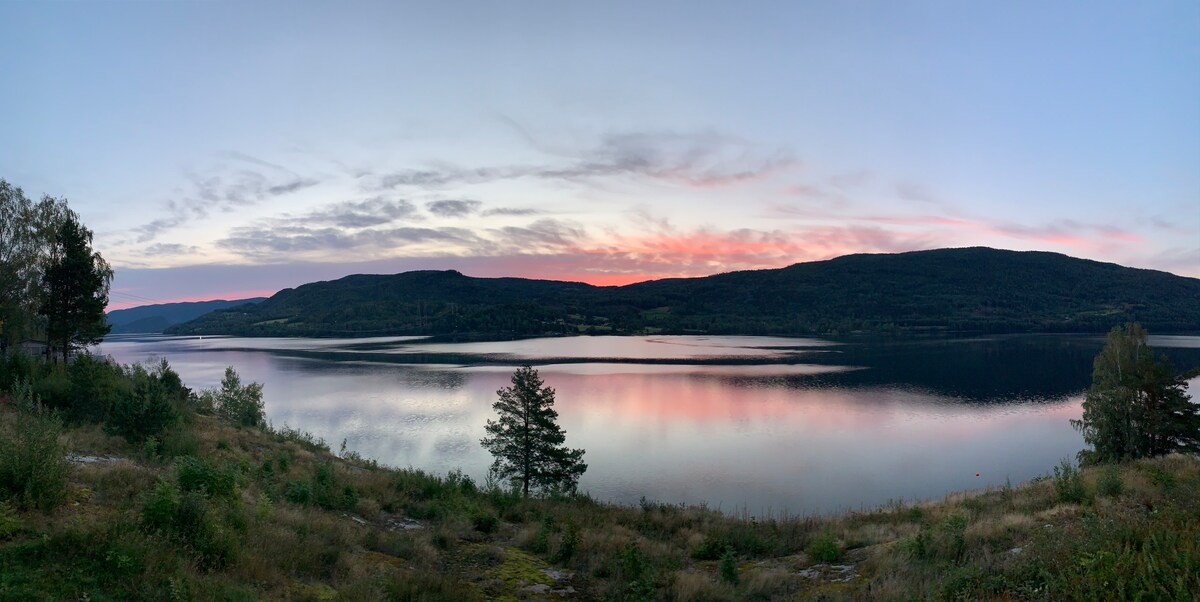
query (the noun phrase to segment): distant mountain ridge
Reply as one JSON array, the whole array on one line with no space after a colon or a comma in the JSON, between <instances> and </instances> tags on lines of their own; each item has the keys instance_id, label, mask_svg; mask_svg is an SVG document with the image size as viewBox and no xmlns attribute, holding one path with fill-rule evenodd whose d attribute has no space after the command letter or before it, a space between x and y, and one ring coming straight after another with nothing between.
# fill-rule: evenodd
<instances>
[{"instance_id":1,"label":"distant mountain ridge","mask_svg":"<svg viewBox=\"0 0 1200 602\"><path fill-rule=\"evenodd\" d=\"M724 273L705 277L656 280L617 287L599 287L581 283L515 278L472 278L455 271L417 271L391 275L354 275L284 290L260 304L216 311L168 329L168 333L261 336L450 335L485 338L584 333L679 333L784 335L873 332L1099 332L1136 319L1152 331L1200 331L1200 279L1035 251L1021 252L975 247L888 254L857 254L774 269Z\"/></svg>"},{"instance_id":2,"label":"distant mountain ridge","mask_svg":"<svg viewBox=\"0 0 1200 602\"><path fill-rule=\"evenodd\" d=\"M112 328L111 333L116 334L139 333L160 333L172 326L193 320L214 310L224 309L248 303L257 303L265 301L265 296L238 300L217 300L194 302L183 302L147 305L127 309L113 310L106 315L107 321Z\"/></svg>"}]
</instances>

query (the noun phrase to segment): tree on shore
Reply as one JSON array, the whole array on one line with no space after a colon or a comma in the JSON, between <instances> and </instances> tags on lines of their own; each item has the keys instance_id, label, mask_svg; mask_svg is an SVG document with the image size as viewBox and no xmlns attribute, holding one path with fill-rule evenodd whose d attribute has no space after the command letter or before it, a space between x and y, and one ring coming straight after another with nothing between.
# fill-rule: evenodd
<instances>
[{"instance_id":1,"label":"tree on shore","mask_svg":"<svg viewBox=\"0 0 1200 602\"><path fill-rule=\"evenodd\" d=\"M1114 462L1181 451L1200 452L1200 405L1194 404L1186 393L1187 383L1175 370L1164 356L1155 356L1147 341L1147 333L1139 324L1134 323L1114 328L1108 333L1106 345L1094 361L1093 382L1084 399L1082 419L1071 421L1073 427L1081 432L1092 449L1080 452L1081 461L1089 463Z\"/></svg>"},{"instance_id":2,"label":"tree on shore","mask_svg":"<svg viewBox=\"0 0 1200 602\"><path fill-rule=\"evenodd\" d=\"M43 334L44 326L38 319L43 275L52 259L57 230L62 223L69 219L78 219L65 200L44 196L38 203L25 196L23 190L0 178L0 351L8 344Z\"/></svg>"},{"instance_id":3,"label":"tree on shore","mask_svg":"<svg viewBox=\"0 0 1200 602\"><path fill-rule=\"evenodd\" d=\"M108 301L108 294L113 272L105 260L91 248L92 232L82 225L75 216L71 215L58 224L50 262L43 273L40 312L46 319L47 342L60 353L65 361L73 347L83 347L100 341L110 330L104 311Z\"/></svg>"},{"instance_id":4,"label":"tree on shore","mask_svg":"<svg viewBox=\"0 0 1200 602\"><path fill-rule=\"evenodd\" d=\"M565 448L565 432L555 423L559 414L553 409L555 390L545 386L535 369L525 365L513 374L510 386L497 391L499 399L492 407L498 414L498 420L489 420L485 428L488 434L480 443L496 458L491 469L496 476L520 484L523 495L528 497L531 489L551 492L574 493L579 479L588 467L582 460L584 450Z\"/></svg>"}]
</instances>

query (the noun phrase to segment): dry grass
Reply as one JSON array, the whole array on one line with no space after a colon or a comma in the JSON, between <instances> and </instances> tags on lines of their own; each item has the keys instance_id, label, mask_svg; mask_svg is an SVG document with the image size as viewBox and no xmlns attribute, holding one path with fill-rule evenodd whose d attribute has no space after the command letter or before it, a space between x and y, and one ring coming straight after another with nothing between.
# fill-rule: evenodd
<instances>
[{"instance_id":1,"label":"dry grass","mask_svg":"<svg viewBox=\"0 0 1200 602\"><path fill-rule=\"evenodd\" d=\"M828 517L735 518L710 509L648 503L633 507L604 504L585 498L525 500L500 491L485 491L458 478L382 468L358 457L346 461L295 436L232 427L209 417L196 416L175 449L191 449L218 471L232 471L237 493L230 499L208 499L207 510L213 529L236 542L236 553L217 569L177 536L145 528L140 508L159 481L174 482L176 460L170 454L151 456L94 426L71 429L62 442L75 452L124 457L118 462L74 465L70 473L68 503L49 514L23 513L17 517L24 531L0 544L0 594L11 597L36 585L54 597L167 598L177 589L185 599L411 599L450 600L532 596L523 587L546 579L539 566L570 572L576 600L617 598L644 591L661 600L726 600L976 598L1022 597L1037 588L1067 599L1088 589L1078 581L1079 554L1103 550L1111 538L1138 538L1165 530L1195 534L1200 474L1198 459L1179 456L1134 462L1119 468L1124 491L1116 497L1095 496L1097 471L1083 471L1088 496L1083 504L1059 504L1051 482L1041 481L1003 488L953 494L938 502L894 503L875 511ZM814 563L803 550L827 532L844 547L843 569ZM296 496L294 488L312 485L321 464L330 462L334 507ZM719 580L716 559L694 557L705 549L724 551L733 548L741 576L736 586ZM1151 572L1136 558L1125 558L1110 569L1131 583ZM479 516L500 517L498 529L488 534L475 529ZM76 569L117 577L62 578ZM133 566L115 569L111 559L128 557ZM518 556L537 562L504 567ZM85 544L96 552L63 554ZM398 530L414 518L423 528ZM1199 587L1193 575L1184 587Z\"/></svg>"}]
</instances>

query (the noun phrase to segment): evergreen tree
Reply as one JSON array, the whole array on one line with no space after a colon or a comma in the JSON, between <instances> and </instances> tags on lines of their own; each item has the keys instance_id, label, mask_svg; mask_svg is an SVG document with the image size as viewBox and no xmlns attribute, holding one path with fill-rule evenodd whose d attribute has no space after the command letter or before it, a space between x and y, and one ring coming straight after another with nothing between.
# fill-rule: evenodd
<instances>
[{"instance_id":1,"label":"evergreen tree","mask_svg":"<svg viewBox=\"0 0 1200 602\"><path fill-rule=\"evenodd\" d=\"M1080 453L1080 460L1091 462L1112 462L1135 458L1160 455L1176 451L1200 451L1200 405L1194 404L1185 391L1187 384L1177 373L1164 356L1155 357L1147 342L1147 333L1139 324L1133 323L1110 331L1104 348L1094 361L1093 382L1085 397L1082 420L1072 420L1072 425L1084 435L1084 440L1094 448Z\"/></svg>"},{"instance_id":2,"label":"evergreen tree","mask_svg":"<svg viewBox=\"0 0 1200 602\"><path fill-rule=\"evenodd\" d=\"M48 342L61 353L65 362L72 347L81 347L99 342L109 330L104 311L108 301L108 293L113 273L105 260L91 248L92 232L85 227L72 215L62 221L57 229L50 263L42 275L42 295L40 312L46 319L46 329Z\"/></svg>"},{"instance_id":3,"label":"evergreen tree","mask_svg":"<svg viewBox=\"0 0 1200 602\"><path fill-rule=\"evenodd\" d=\"M499 400L492 406L498 414L498 420L489 420L485 428L488 434L480 443L496 457L491 470L499 477L520 483L523 494L528 497L531 489L570 493L575 491L580 477L588 466L581 461L585 450L564 447L565 433L556 423L558 413L553 409L555 390L546 386L532 367L526 366L517 370L512 377L512 386L497 390Z\"/></svg>"}]
</instances>

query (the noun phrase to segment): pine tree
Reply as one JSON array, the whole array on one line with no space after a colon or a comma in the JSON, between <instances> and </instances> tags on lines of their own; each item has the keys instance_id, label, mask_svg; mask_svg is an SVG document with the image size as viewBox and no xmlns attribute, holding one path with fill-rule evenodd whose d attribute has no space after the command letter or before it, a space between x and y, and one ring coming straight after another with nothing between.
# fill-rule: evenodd
<instances>
[{"instance_id":1,"label":"pine tree","mask_svg":"<svg viewBox=\"0 0 1200 602\"><path fill-rule=\"evenodd\" d=\"M48 341L61 352L65 362L72 347L81 347L99 342L109 330L104 311L108 301L108 293L113 273L102 257L91 249L92 233L72 216L67 216L57 228L51 262L42 275L42 296L40 313L45 316Z\"/></svg>"},{"instance_id":2,"label":"pine tree","mask_svg":"<svg viewBox=\"0 0 1200 602\"><path fill-rule=\"evenodd\" d=\"M498 414L498 420L489 420L485 428L488 434L480 443L496 457L491 469L498 477L520 483L523 494L528 497L532 489L555 492L571 493L575 491L580 477L586 471L587 465L581 461L585 450L564 447L565 433L556 423L558 413L553 409L555 390L546 386L532 367L526 366L517 370L512 377L512 386L497 390L499 399L492 407Z\"/></svg>"},{"instance_id":3,"label":"pine tree","mask_svg":"<svg viewBox=\"0 0 1200 602\"><path fill-rule=\"evenodd\" d=\"M1082 420L1072 420L1072 425L1084 435L1085 442L1092 446L1093 450L1081 452L1081 460L1092 462L1111 462L1164 454L1176 451L1200 451L1200 405L1194 404L1185 391L1187 384L1163 356L1156 357L1147 343L1147 333L1138 323L1110 330L1105 347L1094 361L1093 382L1085 397Z\"/></svg>"}]
</instances>

